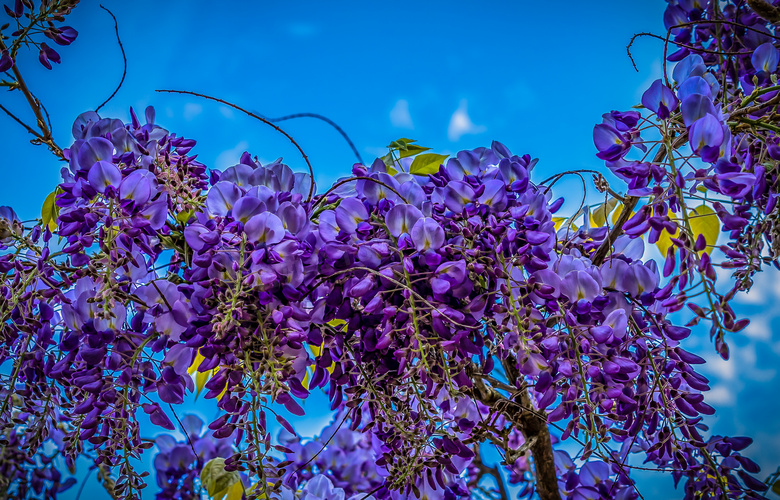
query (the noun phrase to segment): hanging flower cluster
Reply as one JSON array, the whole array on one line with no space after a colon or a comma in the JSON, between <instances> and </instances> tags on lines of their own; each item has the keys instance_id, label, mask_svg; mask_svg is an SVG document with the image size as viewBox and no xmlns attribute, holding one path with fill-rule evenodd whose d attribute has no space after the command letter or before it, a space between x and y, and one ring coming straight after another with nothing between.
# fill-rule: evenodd
<instances>
[{"instance_id":1,"label":"hanging flower cluster","mask_svg":"<svg viewBox=\"0 0 780 500\"><path fill-rule=\"evenodd\" d=\"M778 97L777 74L780 52L773 26L744 3L688 2L670 2L663 19L672 41L680 48L666 58L674 64L671 79L656 80L642 96L642 105L650 114L643 117L637 112L613 112L594 128L594 143L611 171L629 184L627 203L631 209L641 206L623 228L633 237L647 233L650 243L656 243L666 258L663 274L678 282L679 296L703 291L708 298L704 305L689 304L699 322L702 318L712 322L711 334L722 357L729 358L725 335L745 328L748 320L738 320L728 303L738 291L748 291L752 285L752 276L766 263L775 263L778 255L778 231L776 222L778 142L775 120ZM715 284L716 276L712 259L718 257L717 266L734 270L732 289L718 293ZM728 234L728 241L718 246L719 229Z\"/></svg>"},{"instance_id":2,"label":"hanging flower cluster","mask_svg":"<svg viewBox=\"0 0 780 500\"><path fill-rule=\"evenodd\" d=\"M59 250L54 251L50 229L37 226L29 236L8 231L14 243L29 251L2 256L8 267L5 294L13 308L5 326L6 349L22 362L11 387L36 389L3 411L51 406L44 418L34 420L44 436L56 413L64 434L61 453L73 462L88 441L100 465L117 466L128 479L114 490L131 497L143 480L131 472L130 457L148 445L138 437L138 410L162 428L175 429L162 404L179 404L194 386L193 371L224 413L209 425L215 439L233 438L237 447L223 468L257 478L260 492L277 476L293 489L315 477L290 471L282 462L256 460L272 451L266 424L266 406L273 400L297 415L310 390L325 386L334 408L343 408L372 435L370 466L376 498L392 498L398 491L419 497L426 488L466 495L459 478L476 455L472 444L491 440L511 449L542 411L564 434L586 441L586 455L603 459L579 467L559 453L558 475L562 492L582 491L594 475L613 492L630 496L634 490L624 465L630 453L641 452L660 466L702 471L703 477L731 477L731 469L720 466L733 451L704 453L707 443L700 433L702 415L714 411L702 399L708 382L692 368L702 360L677 345L691 332L666 318L680 303L672 294L673 280L662 287L655 262L642 260L643 242L629 234L618 237L608 258L599 263L592 258L610 235L606 228L556 229L553 214L564 200L552 201L550 189L529 181L536 161L510 153L502 144L462 152L424 177L378 160L369 168L356 163L352 175L324 194L307 200L312 181L278 161L264 166L244 154L240 164L210 175L189 153L194 144L156 126L150 109L145 126L84 114L73 124L75 143L64 152L70 162L56 196ZM354 488L333 475L333 487Z\"/></svg>"},{"instance_id":3,"label":"hanging flower cluster","mask_svg":"<svg viewBox=\"0 0 780 500\"><path fill-rule=\"evenodd\" d=\"M527 498L639 498L629 464L638 456L650 467L671 471L687 497L760 498L767 485L754 478L759 466L741 453L752 441L745 437L708 436L703 417L716 411L704 401L710 382L695 369L705 361L683 347L695 324L709 320L716 349L727 358L726 334L745 328L728 303L765 261L777 262L777 127L772 124L780 98L776 74L780 54L766 22L740 2L722 9L714 3L680 1L669 5L664 19L675 44L673 81L656 80L642 96L643 111L609 112L592 132L599 157L626 188L623 196L601 175L594 180L605 201L561 218L564 199L553 196L553 182L536 180L537 161L497 143L447 157L429 154L406 138L392 143L387 157L352 167L352 174L318 194L310 173L296 173L280 160L263 165L248 153L225 171L209 170L192 153L196 143L158 126L149 107L143 125L132 110L129 124L88 111L76 119L61 183L46 201L41 222L27 228L8 206L0 208L0 309L3 321L0 330L0 491L10 496L42 495L53 498L76 482L59 471L86 456L100 472L101 481L114 498L137 498L147 482L136 461L155 444L158 498L213 498L342 499L467 498L489 473L503 496L505 478ZM303 440L274 407L303 416L302 402L316 389L324 390L338 419L315 440ZM220 414L207 424L191 414L180 420L174 410L193 391L215 401ZM140 421L185 434L184 442L167 435L143 440ZM735 284L725 291L716 287L716 266L735 269ZM500 451L503 467L492 469L482 461L488 446ZM286 430L277 440L269 432L269 414ZM679 325L674 314L688 306L695 318ZM662 251L662 265L645 256L648 244ZM70 41L76 34L62 28L49 37ZM563 450L572 441L581 447L575 457Z\"/></svg>"}]
</instances>

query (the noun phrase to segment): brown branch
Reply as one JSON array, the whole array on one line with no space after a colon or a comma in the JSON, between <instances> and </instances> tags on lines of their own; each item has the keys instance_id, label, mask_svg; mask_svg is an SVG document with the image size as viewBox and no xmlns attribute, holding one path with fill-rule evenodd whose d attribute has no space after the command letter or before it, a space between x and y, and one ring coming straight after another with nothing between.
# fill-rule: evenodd
<instances>
[{"instance_id":1,"label":"brown branch","mask_svg":"<svg viewBox=\"0 0 780 500\"><path fill-rule=\"evenodd\" d=\"M17 65L15 63L11 68L16 80L16 87L21 90L36 118L36 124L40 130L40 134L34 134L36 138L35 142L39 141L41 143L46 144L55 155L64 160L65 158L61 148L54 142L51 131L46 122L41 111L41 104L39 100L35 98L27 86ZM1 37L0 37L0 51L8 49Z\"/></svg>"},{"instance_id":2,"label":"brown branch","mask_svg":"<svg viewBox=\"0 0 780 500\"><path fill-rule=\"evenodd\" d=\"M315 113L303 112L305 113L297 113L275 118L267 117L263 116L271 122L279 122L292 119L307 117L318 119L328 124L332 127L342 136L349 146L360 164L366 165L350 137L348 135L337 123L325 116Z\"/></svg>"},{"instance_id":3,"label":"brown branch","mask_svg":"<svg viewBox=\"0 0 780 500\"><path fill-rule=\"evenodd\" d=\"M676 45L693 51L710 54L741 55L749 55L753 52L748 50L742 51L731 51L707 49L684 43L671 41ZM638 68L631 52L631 48L636 38L641 37L649 37L657 39L661 41L667 42L667 38L650 32L641 32L633 35L629 43L626 47L627 54L630 59L635 70L639 72Z\"/></svg>"},{"instance_id":4,"label":"brown branch","mask_svg":"<svg viewBox=\"0 0 780 500\"><path fill-rule=\"evenodd\" d=\"M750 115L765 109L773 107L778 104L780 104L780 93L768 100L768 101L754 105L749 107L738 109L731 113L729 117L730 118L738 117L742 115Z\"/></svg>"},{"instance_id":5,"label":"brown branch","mask_svg":"<svg viewBox=\"0 0 780 500\"><path fill-rule=\"evenodd\" d=\"M122 54L123 62L123 73L120 81L118 85L111 95L102 103L94 110L97 112L115 96L121 88L125 79L127 70L127 60L124 48L121 39L119 35L117 19L111 11L102 5L99 7L109 13L114 20L114 24L115 32L118 44Z\"/></svg>"},{"instance_id":6,"label":"brown branch","mask_svg":"<svg viewBox=\"0 0 780 500\"><path fill-rule=\"evenodd\" d=\"M37 132L31 127L25 123L6 108L0 104L0 110L4 111L7 115L13 119L23 127L31 134L40 140L42 138L38 132Z\"/></svg>"},{"instance_id":7,"label":"brown branch","mask_svg":"<svg viewBox=\"0 0 780 500\"><path fill-rule=\"evenodd\" d=\"M520 410L515 412L515 418L519 423L527 442L530 443L530 448L534 461L536 476L536 488L541 500L560 500L560 494L551 437L545 413L538 414L538 412ZM502 363L506 373L510 380L520 380L521 376L516 367L516 362L512 356ZM515 398L520 407L529 409L534 407L528 390L524 389Z\"/></svg>"},{"instance_id":8,"label":"brown branch","mask_svg":"<svg viewBox=\"0 0 780 500\"><path fill-rule=\"evenodd\" d=\"M639 201L639 197L631 196L624 196L624 204L623 209L607 237L593 255L591 259L594 265L599 266L606 258L614 242L623 232L624 225L632 215L633 210ZM653 164L658 164L663 161L668 152L665 148L658 151L653 160ZM672 148L676 148L683 144L687 139L687 131L675 139Z\"/></svg>"},{"instance_id":9,"label":"brown branch","mask_svg":"<svg viewBox=\"0 0 780 500\"><path fill-rule=\"evenodd\" d=\"M536 490L541 500L561 500L551 438L545 414L529 410L533 407L530 395L526 389L521 390L511 401L493 389L486 386L480 379L475 378L472 396L496 411L505 415L521 432L529 444L534 463L536 475ZM509 380L518 380L519 374L510 359L503 363Z\"/></svg>"},{"instance_id":10,"label":"brown branch","mask_svg":"<svg viewBox=\"0 0 780 500\"><path fill-rule=\"evenodd\" d=\"M756 13L768 21L774 24L780 23L780 8L777 7L768 3L763 0L747 0L748 6Z\"/></svg>"},{"instance_id":11,"label":"brown branch","mask_svg":"<svg viewBox=\"0 0 780 500\"><path fill-rule=\"evenodd\" d=\"M633 196L625 196L622 210L619 216L604 242L602 243L594 254L591 260L595 266L599 266L603 262L611 248L613 242L623 233L623 226L631 216L633 210L637 204L640 198Z\"/></svg>"},{"instance_id":12,"label":"brown branch","mask_svg":"<svg viewBox=\"0 0 780 500\"><path fill-rule=\"evenodd\" d=\"M210 100L226 105L242 112L249 116L258 120L272 127L286 137L299 151L307 165L311 176L311 183L308 196L306 200L307 203L312 199L314 187L314 172L308 157L298 143L286 132L269 120L225 100L218 98L195 92L182 90L156 89L155 92L167 93L186 94Z\"/></svg>"}]
</instances>

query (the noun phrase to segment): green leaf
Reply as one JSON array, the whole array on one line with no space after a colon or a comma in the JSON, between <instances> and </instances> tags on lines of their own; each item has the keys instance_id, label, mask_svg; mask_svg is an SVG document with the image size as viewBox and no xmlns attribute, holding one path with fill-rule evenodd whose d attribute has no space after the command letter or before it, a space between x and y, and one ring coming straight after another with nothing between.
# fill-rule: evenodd
<instances>
[{"instance_id":1,"label":"green leaf","mask_svg":"<svg viewBox=\"0 0 780 500\"><path fill-rule=\"evenodd\" d=\"M408 172L415 175L425 175L434 174L439 171L439 167L448 156L449 155L444 155L432 153L428 153L424 154L421 154L415 157Z\"/></svg>"},{"instance_id":2,"label":"green leaf","mask_svg":"<svg viewBox=\"0 0 780 500\"><path fill-rule=\"evenodd\" d=\"M699 234L703 234L708 246L714 246L717 242L718 236L720 232L720 222L714 210L706 205L702 205L693 209L689 215L689 219L694 241L697 239ZM708 249L704 251L711 252Z\"/></svg>"},{"instance_id":3,"label":"green leaf","mask_svg":"<svg viewBox=\"0 0 780 500\"><path fill-rule=\"evenodd\" d=\"M181 223L184 224L193 216L193 210L185 210L176 215L176 220Z\"/></svg>"},{"instance_id":4,"label":"green leaf","mask_svg":"<svg viewBox=\"0 0 780 500\"><path fill-rule=\"evenodd\" d=\"M59 212L59 208L55 202L57 194L61 192L59 187L48 195L45 200L42 207L41 216L43 226L48 226L51 231L54 231L57 227L57 220Z\"/></svg>"},{"instance_id":5,"label":"green leaf","mask_svg":"<svg viewBox=\"0 0 780 500\"><path fill-rule=\"evenodd\" d=\"M241 482L238 471L225 471L225 458L214 458L206 463L203 468L200 475L201 483L211 498L218 500L224 497L231 492L236 484Z\"/></svg>"},{"instance_id":6,"label":"green leaf","mask_svg":"<svg viewBox=\"0 0 780 500\"><path fill-rule=\"evenodd\" d=\"M772 486L772 490L775 494L780 495L780 480L777 480Z\"/></svg>"},{"instance_id":7,"label":"green leaf","mask_svg":"<svg viewBox=\"0 0 780 500\"><path fill-rule=\"evenodd\" d=\"M409 145L405 150L399 150L399 154L400 158L404 158L414 156L418 154L431 149L431 148L424 147L415 145Z\"/></svg>"},{"instance_id":8,"label":"green leaf","mask_svg":"<svg viewBox=\"0 0 780 500\"><path fill-rule=\"evenodd\" d=\"M423 152L432 149L417 145L412 143L417 141L406 138L402 138L391 142L387 147L391 150L388 154L382 157L383 162L389 167L393 165L395 159L399 159L414 156Z\"/></svg>"},{"instance_id":9,"label":"green leaf","mask_svg":"<svg viewBox=\"0 0 780 500\"><path fill-rule=\"evenodd\" d=\"M400 149L402 150L407 148L411 143L416 142L415 140L406 138L401 138L391 142L387 147L390 149Z\"/></svg>"}]
</instances>

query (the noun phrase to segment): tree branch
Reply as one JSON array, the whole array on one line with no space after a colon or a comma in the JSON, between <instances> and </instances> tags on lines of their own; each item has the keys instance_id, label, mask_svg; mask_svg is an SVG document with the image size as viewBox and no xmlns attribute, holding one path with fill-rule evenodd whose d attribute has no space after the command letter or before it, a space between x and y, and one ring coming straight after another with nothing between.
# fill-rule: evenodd
<instances>
[{"instance_id":1,"label":"tree branch","mask_svg":"<svg viewBox=\"0 0 780 500\"><path fill-rule=\"evenodd\" d=\"M272 127L283 135L296 147L306 163L308 167L311 178L311 184L306 202L311 201L314 193L314 175L313 168L307 156L301 147L293 137L276 125L267 119L249 111L235 104L229 102L222 99L191 91L166 89L156 89L155 92L168 93L185 94L203 98L217 102L233 108Z\"/></svg>"},{"instance_id":2,"label":"tree branch","mask_svg":"<svg viewBox=\"0 0 780 500\"><path fill-rule=\"evenodd\" d=\"M15 77L18 89L21 90L36 118L36 124L40 130L40 134L35 133L36 138L34 142L38 141L47 145L52 152L61 159L65 159L62 149L54 142L51 131L44 118L41 109L41 103L32 93L27 86L16 64L14 64L11 69ZM8 49L1 37L0 37L0 51ZM30 131L30 127L26 128Z\"/></svg>"},{"instance_id":3,"label":"tree branch","mask_svg":"<svg viewBox=\"0 0 780 500\"><path fill-rule=\"evenodd\" d=\"M0 110L4 111L6 114L18 123L30 133L40 140L42 138L38 132L37 132L31 127L25 123L6 108L0 104Z\"/></svg>"},{"instance_id":4,"label":"tree branch","mask_svg":"<svg viewBox=\"0 0 780 500\"><path fill-rule=\"evenodd\" d=\"M639 197L629 196L625 196L623 201L624 205L623 209L607 237L592 256L591 259L594 265L599 266L606 258L615 240L622 234L624 225L632 215L633 210L639 201ZM665 148L661 148L657 153L653 160L653 164L658 164L664 160L668 152ZM687 139L687 132L683 133L674 140L672 148L676 148L683 144Z\"/></svg>"},{"instance_id":5,"label":"tree branch","mask_svg":"<svg viewBox=\"0 0 780 500\"><path fill-rule=\"evenodd\" d=\"M521 432L530 446L536 473L536 489L540 500L561 500L551 438L545 417L530 410L533 406L530 395L526 389L521 390L515 397L515 401L508 399L493 389L486 386L481 379L475 378L473 396L480 401L496 411L505 415ZM509 380L516 380L519 375L511 360L503 363Z\"/></svg>"},{"instance_id":6,"label":"tree branch","mask_svg":"<svg viewBox=\"0 0 780 500\"><path fill-rule=\"evenodd\" d=\"M774 24L780 23L780 8L768 3L764 0L747 0L747 3L750 8L759 15L768 21Z\"/></svg>"},{"instance_id":7,"label":"tree branch","mask_svg":"<svg viewBox=\"0 0 780 500\"><path fill-rule=\"evenodd\" d=\"M347 134L337 123L325 116L315 113L310 113L306 112L304 113L297 113L275 118L267 117L258 113L259 116L263 116L270 122L279 122L291 119L306 117L314 118L323 121L333 127L346 141L359 163L366 165L353 142Z\"/></svg>"}]
</instances>

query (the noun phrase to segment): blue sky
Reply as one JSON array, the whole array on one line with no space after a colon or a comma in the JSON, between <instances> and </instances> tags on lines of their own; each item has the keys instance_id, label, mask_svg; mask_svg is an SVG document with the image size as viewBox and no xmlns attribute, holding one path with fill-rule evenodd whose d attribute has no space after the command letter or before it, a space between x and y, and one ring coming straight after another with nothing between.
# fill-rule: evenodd
<instances>
[{"instance_id":1,"label":"blue sky","mask_svg":"<svg viewBox=\"0 0 780 500\"><path fill-rule=\"evenodd\" d=\"M189 97L154 93L159 88L183 89L214 95L268 116L314 111L335 120L349 133L365 160L372 161L392 139L409 137L444 154L488 144L496 138L515 152L541 158L535 173L537 182L563 170L604 167L594 154L590 130L603 113L637 104L644 88L661 75L661 42L640 38L633 49L640 72L634 70L624 48L634 33L662 31L663 0L580 2L482 2L477 9L472 2L410 2L302 2L108 1L104 4L116 13L128 61L126 84L100 114L127 120L130 105L140 112L149 104L157 108L157 122L177 134L199 140L200 161L218 169L232 165L244 150L270 161L282 155L295 170L304 168L301 159L287 141L271 129L215 103ZM707 400L719 409L711 422L717 433L752 435L757 440L751 452L768 475L780 462L780 424L776 420L780 333L774 333L780 317L775 305L780 301L780 283L774 270L758 277L754 291L739 300L739 310L754 322L743 334L732 336L732 360L720 362L703 326L688 347L712 361L702 370L715 381ZM51 72L40 67L34 54L23 54L19 62L29 84L46 105L52 117L55 138L62 147L69 146L71 121L109 96L121 76L122 63L111 19L95 2L81 2L68 22L81 33L75 44L61 51L63 62ZM59 165L44 148L31 146L23 130L2 116L0 204L12 205L23 219L38 216L43 199L58 183ZM336 132L321 122L305 119L282 124L308 152L321 187L348 173L355 158ZM669 476L644 475L639 486L646 498L673 498ZM0 102L28 117L18 96L3 93ZM577 184L558 183L559 194L580 193ZM326 423L322 418L306 422L310 434ZM316 399L306 405L318 408Z\"/></svg>"}]
</instances>

